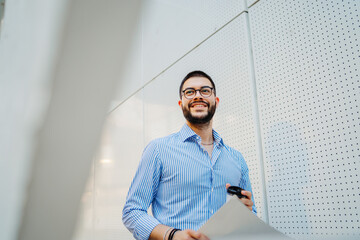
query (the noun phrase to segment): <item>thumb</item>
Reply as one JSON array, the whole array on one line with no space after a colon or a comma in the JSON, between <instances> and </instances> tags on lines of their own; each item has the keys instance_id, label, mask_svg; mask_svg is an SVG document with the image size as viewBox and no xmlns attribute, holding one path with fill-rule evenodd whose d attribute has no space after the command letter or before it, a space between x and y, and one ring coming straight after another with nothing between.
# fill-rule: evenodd
<instances>
[{"instance_id":1,"label":"thumb","mask_svg":"<svg viewBox=\"0 0 360 240\"><path fill-rule=\"evenodd\" d=\"M226 189L228 189L231 185L232 184L226 183Z\"/></svg>"}]
</instances>

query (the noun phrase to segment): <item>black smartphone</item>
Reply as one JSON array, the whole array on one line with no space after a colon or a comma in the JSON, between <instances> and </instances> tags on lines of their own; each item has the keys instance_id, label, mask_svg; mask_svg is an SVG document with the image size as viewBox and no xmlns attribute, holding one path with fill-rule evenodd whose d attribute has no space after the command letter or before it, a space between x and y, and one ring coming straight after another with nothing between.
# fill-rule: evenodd
<instances>
[{"instance_id":1,"label":"black smartphone","mask_svg":"<svg viewBox=\"0 0 360 240\"><path fill-rule=\"evenodd\" d=\"M240 191L245 190L241 188L236 186L230 186L229 188L228 186L227 192L228 194L233 195L237 195L237 197L241 199L242 198L248 198L244 195L240 193L242 192Z\"/></svg>"}]
</instances>

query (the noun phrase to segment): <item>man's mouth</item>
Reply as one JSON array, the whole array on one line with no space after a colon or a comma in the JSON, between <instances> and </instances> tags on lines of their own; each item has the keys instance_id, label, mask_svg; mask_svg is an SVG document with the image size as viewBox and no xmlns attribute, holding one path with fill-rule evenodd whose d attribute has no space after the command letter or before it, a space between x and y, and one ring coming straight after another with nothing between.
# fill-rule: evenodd
<instances>
[{"instance_id":1,"label":"man's mouth","mask_svg":"<svg viewBox=\"0 0 360 240\"><path fill-rule=\"evenodd\" d=\"M209 105L208 103L204 102L194 102L190 104L190 107L193 108L199 108L208 107Z\"/></svg>"}]
</instances>

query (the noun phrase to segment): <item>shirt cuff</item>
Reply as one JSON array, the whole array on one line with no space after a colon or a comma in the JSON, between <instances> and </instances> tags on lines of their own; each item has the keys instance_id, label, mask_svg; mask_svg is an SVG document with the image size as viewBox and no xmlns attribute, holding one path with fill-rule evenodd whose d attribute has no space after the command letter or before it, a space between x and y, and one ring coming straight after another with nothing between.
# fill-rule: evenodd
<instances>
[{"instance_id":1,"label":"shirt cuff","mask_svg":"<svg viewBox=\"0 0 360 240\"><path fill-rule=\"evenodd\" d=\"M252 207L252 211L257 217L257 210L255 206Z\"/></svg>"},{"instance_id":2,"label":"shirt cuff","mask_svg":"<svg viewBox=\"0 0 360 240\"><path fill-rule=\"evenodd\" d=\"M149 237L154 228L158 225L161 224L158 220L153 217L148 215L144 215L139 220L133 234L135 238L136 239L141 240L145 240L149 239Z\"/></svg>"}]
</instances>

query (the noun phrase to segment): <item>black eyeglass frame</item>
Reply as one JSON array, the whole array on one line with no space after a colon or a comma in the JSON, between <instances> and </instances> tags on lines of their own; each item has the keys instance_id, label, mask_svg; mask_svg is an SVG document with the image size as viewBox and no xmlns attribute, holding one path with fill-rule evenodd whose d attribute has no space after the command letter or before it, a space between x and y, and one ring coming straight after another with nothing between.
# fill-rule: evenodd
<instances>
[{"instance_id":1,"label":"black eyeglass frame","mask_svg":"<svg viewBox=\"0 0 360 240\"><path fill-rule=\"evenodd\" d=\"M214 88L209 86L204 86L199 89L189 88L187 88L182 91L183 95L186 99L192 99L196 96L196 92L199 91L200 95L205 98L206 98L210 97L213 93ZM185 92L186 91L188 90L193 90L195 91L194 96L189 98L190 97L186 97ZM204 96L201 91L201 90L205 89L203 88L210 89L211 91L209 96Z\"/></svg>"}]
</instances>

